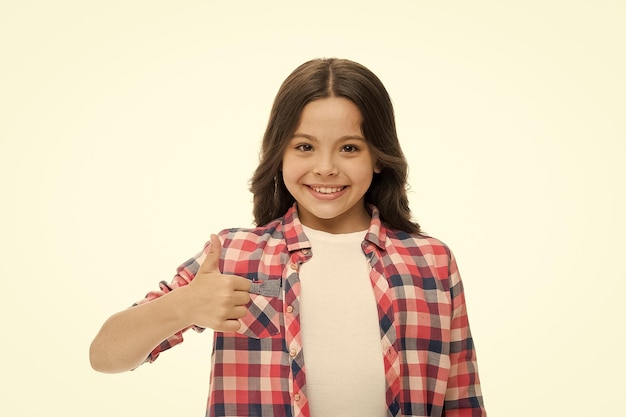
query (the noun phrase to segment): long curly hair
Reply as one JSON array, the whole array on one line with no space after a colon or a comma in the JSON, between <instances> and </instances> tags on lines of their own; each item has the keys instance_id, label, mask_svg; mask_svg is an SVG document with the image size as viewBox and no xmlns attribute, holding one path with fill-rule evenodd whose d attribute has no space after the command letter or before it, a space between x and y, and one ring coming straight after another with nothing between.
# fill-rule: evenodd
<instances>
[{"instance_id":1,"label":"long curly hair","mask_svg":"<svg viewBox=\"0 0 626 417\"><path fill-rule=\"evenodd\" d=\"M303 108L311 101L328 97L343 97L353 102L360 111L363 119L361 130L381 170L374 175L371 185L365 195L365 205L372 204L379 208L381 219L388 227L410 233L420 233L420 226L411 219L407 193L408 166L397 137L393 106L387 91L377 76L361 64L345 59L330 58L311 60L299 66L285 79L275 98L261 147L259 164L250 182L250 190L253 194L253 214L256 225L262 225L285 214L295 201L284 184L281 169L283 154L299 123Z\"/></svg>"}]
</instances>

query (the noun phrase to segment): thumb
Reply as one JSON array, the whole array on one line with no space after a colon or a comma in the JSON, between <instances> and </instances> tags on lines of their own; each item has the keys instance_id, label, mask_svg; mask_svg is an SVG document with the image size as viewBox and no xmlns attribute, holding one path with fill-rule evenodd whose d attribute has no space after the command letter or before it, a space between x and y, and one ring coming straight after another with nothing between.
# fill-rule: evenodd
<instances>
[{"instance_id":1,"label":"thumb","mask_svg":"<svg viewBox=\"0 0 626 417\"><path fill-rule=\"evenodd\" d=\"M219 262L221 251L221 243L218 237L214 233L211 236L209 250L205 259L200 267L199 271L204 272L219 272Z\"/></svg>"}]
</instances>

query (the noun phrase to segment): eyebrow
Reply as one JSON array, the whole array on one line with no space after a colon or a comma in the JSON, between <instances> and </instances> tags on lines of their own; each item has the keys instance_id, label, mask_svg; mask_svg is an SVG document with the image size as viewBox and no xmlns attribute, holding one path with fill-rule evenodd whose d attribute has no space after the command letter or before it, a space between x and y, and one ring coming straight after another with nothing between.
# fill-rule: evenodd
<instances>
[{"instance_id":1,"label":"eyebrow","mask_svg":"<svg viewBox=\"0 0 626 417\"><path fill-rule=\"evenodd\" d=\"M357 140L366 142L365 138L359 135L346 135L337 139L336 141ZM318 139L314 136L303 133L296 132L292 137L292 138L301 137L308 139L312 141L318 141Z\"/></svg>"}]
</instances>

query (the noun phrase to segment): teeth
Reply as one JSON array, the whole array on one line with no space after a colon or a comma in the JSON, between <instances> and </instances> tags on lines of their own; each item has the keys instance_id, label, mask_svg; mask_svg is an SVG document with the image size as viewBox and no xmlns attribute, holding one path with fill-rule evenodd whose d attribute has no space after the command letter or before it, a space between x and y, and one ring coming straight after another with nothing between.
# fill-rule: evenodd
<instances>
[{"instance_id":1,"label":"teeth","mask_svg":"<svg viewBox=\"0 0 626 417\"><path fill-rule=\"evenodd\" d=\"M327 194L335 193L340 191L345 187L312 187L315 191L320 193Z\"/></svg>"}]
</instances>

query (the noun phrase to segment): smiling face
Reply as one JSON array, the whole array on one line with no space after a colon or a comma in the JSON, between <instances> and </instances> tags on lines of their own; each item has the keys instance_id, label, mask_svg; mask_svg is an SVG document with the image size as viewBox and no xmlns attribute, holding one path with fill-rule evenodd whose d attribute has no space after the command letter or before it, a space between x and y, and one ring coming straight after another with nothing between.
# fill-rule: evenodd
<instances>
[{"instance_id":1,"label":"smiling face","mask_svg":"<svg viewBox=\"0 0 626 417\"><path fill-rule=\"evenodd\" d=\"M332 233L348 233L368 229L370 216L365 207L364 196L371 183L374 172L378 172L375 160L361 130L362 116L356 105L347 99L339 97L329 97L312 101L304 107L295 133L288 143L283 156L282 167L284 183L287 189L297 202L300 220L305 226Z\"/></svg>"}]
</instances>

